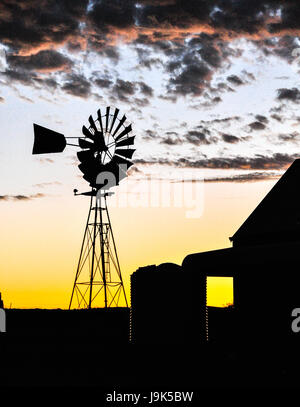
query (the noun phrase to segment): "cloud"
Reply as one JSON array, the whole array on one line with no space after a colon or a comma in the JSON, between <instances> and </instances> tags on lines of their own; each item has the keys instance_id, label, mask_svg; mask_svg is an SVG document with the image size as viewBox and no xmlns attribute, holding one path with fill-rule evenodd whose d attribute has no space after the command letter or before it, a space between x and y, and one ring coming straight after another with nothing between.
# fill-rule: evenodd
<instances>
[{"instance_id":1,"label":"cloud","mask_svg":"<svg viewBox=\"0 0 300 407\"><path fill-rule=\"evenodd\" d=\"M279 174L272 172L253 172L251 173L250 173L235 175L227 177L223 177L207 178L204 179L204 182L215 182L213 183L222 182L239 182L237 183L246 182L254 182L267 180L271 180L280 178L280 174Z\"/></svg>"},{"instance_id":2,"label":"cloud","mask_svg":"<svg viewBox=\"0 0 300 407\"><path fill-rule=\"evenodd\" d=\"M222 157L202 158L197 160L193 160L190 158L179 158L176 161L164 158L142 159L137 159L133 161L137 164L146 164L150 165L155 164L167 165L184 168L196 168L219 169L237 169L260 170L279 170L285 168L300 156L279 153L275 153L272 155L266 156L258 154L253 157L244 157L240 156L232 157Z\"/></svg>"},{"instance_id":3,"label":"cloud","mask_svg":"<svg viewBox=\"0 0 300 407\"><path fill-rule=\"evenodd\" d=\"M40 193L35 193L37 194L27 195L0 195L0 201L29 201L34 199L41 198L45 197L47 195Z\"/></svg>"},{"instance_id":4,"label":"cloud","mask_svg":"<svg viewBox=\"0 0 300 407\"><path fill-rule=\"evenodd\" d=\"M236 75L232 75L227 77L227 80L231 83L238 86L242 85L245 83Z\"/></svg>"},{"instance_id":5,"label":"cloud","mask_svg":"<svg viewBox=\"0 0 300 407\"><path fill-rule=\"evenodd\" d=\"M277 114L272 114L271 117L272 118L277 121L280 122L284 121L283 120L283 118Z\"/></svg>"},{"instance_id":6,"label":"cloud","mask_svg":"<svg viewBox=\"0 0 300 407\"><path fill-rule=\"evenodd\" d=\"M52 0L21 0L19 1L11 1L1 2L0 9L0 42L8 46L19 53L27 53L33 50L47 49L54 45L58 45L63 43L72 38L80 36L80 22L86 11L88 0L62 0L58 1Z\"/></svg>"},{"instance_id":7,"label":"cloud","mask_svg":"<svg viewBox=\"0 0 300 407\"><path fill-rule=\"evenodd\" d=\"M146 84L145 82L141 81L142 82L138 82L138 84L140 87L140 89L141 93L145 95L145 96L152 97L153 95L153 90L154 92L153 88Z\"/></svg>"},{"instance_id":8,"label":"cloud","mask_svg":"<svg viewBox=\"0 0 300 407\"><path fill-rule=\"evenodd\" d=\"M204 102L195 107L209 107L221 101L220 93L233 91L235 87L254 79L253 74L242 71L242 76L233 75L227 76L227 83L218 84L212 89L211 80L217 70L230 66L231 62L230 58L242 55L243 50L230 45L231 41L243 36L254 43L260 48L291 61L290 54L295 44L295 35L300 34L300 26L297 22L300 8L293 1L265 0L261 2L252 0L164 0L160 1L140 0L59 0L13 0L0 3L0 42L9 48L7 61L9 66L4 74L10 82L14 81L31 86L44 85L52 89L62 83L61 89L69 94L85 98L94 92L89 85L89 78L84 78L75 68L67 82L53 79L47 84L46 79L34 75L39 72L68 71L75 65L75 58L66 56L62 48L74 54L85 49L87 54L92 50L116 64L121 57L120 42L130 43L137 53L138 61L137 69L144 67L150 68L154 65L162 66L168 75L165 94L160 97L175 102L178 96L201 96L205 88L210 91ZM138 90L147 97L154 95L149 84L141 85L137 82L131 82L132 94L119 83L113 85L110 78L99 77L92 84L113 92L125 102ZM277 98L298 101L298 97L294 98L280 93ZM141 99L138 103L142 106L146 103ZM269 37L275 33L276 41ZM117 80L126 82L124 77ZM167 59L161 58L162 53Z\"/></svg>"},{"instance_id":9,"label":"cloud","mask_svg":"<svg viewBox=\"0 0 300 407\"><path fill-rule=\"evenodd\" d=\"M135 1L131 0L126 0L126 3L122 0L102 0L101 2L95 1L91 9L88 13L87 18L91 21L92 25L96 30L101 31L108 32L110 27L116 28L120 28L124 29L134 25L135 23L135 19L134 17L136 13Z\"/></svg>"},{"instance_id":10,"label":"cloud","mask_svg":"<svg viewBox=\"0 0 300 407\"><path fill-rule=\"evenodd\" d=\"M300 14L299 3L296 1L287 1L284 5L281 10L281 21L274 23L270 24L269 30L273 33L277 33L283 30L295 29L299 29L300 27Z\"/></svg>"},{"instance_id":11,"label":"cloud","mask_svg":"<svg viewBox=\"0 0 300 407\"><path fill-rule=\"evenodd\" d=\"M71 73L73 74L67 74L66 76L66 80L62 87L60 88L63 90L67 93L71 95L80 97L85 98L89 97L91 93L91 86L90 81L89 81L82 75Z\"/></svg>"},{"instance_id":12,"label":"cloud","mask_svg":"<svg viewBox=\"0 0 300 407\"><path fill-rule=\"evenodd\" d=\"M299 140L299 134L298 132L294 132L290 134L280 134L278 137L280 141L284 142L288 142L297 143Z\"/></svg>"},{"instance_id":13,"label":"cloud","mask_svg":"<svg viewBox=\"0 0 300 407\"><path fill-rule=\"evenodd\" d=\"M231 116L233 117L218 118L210 120L202 120L199 122L205 124L209 124L230 123L232 121L240 121L241 119L241 117L237 116Z\"/></svg>"},{"instance_id":14,"label":"cloud","mask_svg":"<svg viewBox=\"0 0 300 407\"><path fill-rule=\"evenodd\" d=\"M204 132L195 130L190 130L185 136L185 140L192 144L199 146L199 145L208 144L206 145L212 144L213 140L209 138L207 138L207 136Z\"/></svg>"},{"instance_id":15,"label":"cloud","mask_svg":"<svg viewBox=\"0 0 300 407\"><path fill-rule=\"evenodd\" d=\"M280 100L289 100L294 102L298 102L300 98L300 93L298 89L296 88L290 88L292 89L285 88L281 88L276 91L278 92L277 99Z\"/></svg>"},{"instance_id":16,"label":"cloud","mask_svg":"<svg viewBox=\"0 0 300 407\"><path fill-rule=\"evenodd\" d=\"M33 187L42 188L48 187L49 186L55 186L53 185L57 186L62 184L61 183L57 181L52 181L54 182L47 182L34 184Z\"/></svg>"},{"instance_id":17,"label":"cloud","mask_svg":"<svg viewBox=\"0 0 300 407\"><path fill-rule=\"evenodd\" d=\"M23 85L30 85L35 86L35 80L37 79L37 75L33 72L19 71L12 69L6 69L5 71L0 74L6 78L6 82L9 84L16 81Z\"/></svg>"},{"instance_id":18,"label":"cloud","mask_svg":"<svg viewBox=\"0 0 300 407\"><path fill-rule=\"evenodd\" d=\"M40 162L41 164L45 164L45 163L49 164L50 162L50 164L54 163L54 160L50 158L46 157L34 157L35 159L36 160Z\"/></svg>"},{"instance_id":19,"label":"cloud","mask_svg":"<svg viewBox=\"0 0 300 407\"><path fill-rule=\"evenodd\" d=\"M28 56L10 55L7 56L7 61L11 67L15 68L19 68L29 70L42 71L46 71L69 70L73 63L69 58L54 50L45 50Z\"/></svg>"},{"instance_id":20,"label":"cloud","mask_svg":"<svg viewBox=\"0 0 300 407\"><path fill-rule=\"evenodd\" d=\"M233 135L226 134L222 134L222 138L224 142L232 144L235 144L239 142L240 140L239 138Z\"/></svg>"},{"instance_id":21,"label":"cloud","mask_svg":"<svg viewBox=\"0 0 300 407\"><path fill-rule=\"evenodd\" d=\"M255 116L256 120L263 123L268 123L268 121L267 117L258 114L258 115Z\"/></svg>"},{"instance_id":22,"label":"cloud","mask_svg":"<svg viewBox=\"0 0 300 407\"><path fill-rule=\"evenodd\" d=\"M167 136L169 137L163 138L160 142L161 144L165 144L170 146L175 145L179 145L183 143L183 140L177 137L173 137Z\"/></svg>"},{"instance_id":23,"label":"cloud","mask_svg":"<svg viewBox=\"0 0 300 407\"><path fill-rule=\"evenodd\" d=\"M190 64L183 67L183 69L179 68L178 74L171 72L172 68L169 64L169 68L171 75L171 77L169 81L168 90L181 95L193 94L194 95L199 95L202 93L205 82L209 77L211 72L205 64L201 62L197 63L196 62Z\"/></svg>"},{"instance_id":24,"label":"cloud","mask_svg":"<svg viewBox=\"0 0 300 407\"><path fill-rule=\"evenodd\" d=\"M259 121L256 121L251 123L250 122L249 127L253 130L264 130L266 127L267 126Z\"/></svg>"},{"instance_id":25,"label":"cloud","mask_svg":"<svg viewBox=\"0 0 300 407\"><path fill-rule=\"evenodd\" d=\"M151 129L146 129L144 133L146 134L142 136L144 140L152 140L156 138L158 136L156 131L155 131Z\"/></svg>"},{"instance_id":26,"label":"cloud","mask_svg":"<svg viewBox=\"0 0 300 407\"><path fill-rule=\"evenodd\" d=\"M134 95L136 91L136 86L135 82L126 81L121 79L117 79L117 80L114 86L113 85L112 93L117 96L118 99L124 101L128 101L128 97Z\"/></svg>"},{"instance_id":27,"label":"cloud","mask_svg":"<svg viewBox=\"0 0 300 407\"><path fill-rule=\"evenodd\" d=\"M102 54L109 58L109 59L113 60L113 61L115 64L119 62L120 55L116 48L110 46L103 49ZM100 53L101 55L101 52Z\"/></svg>"}]
</instances>

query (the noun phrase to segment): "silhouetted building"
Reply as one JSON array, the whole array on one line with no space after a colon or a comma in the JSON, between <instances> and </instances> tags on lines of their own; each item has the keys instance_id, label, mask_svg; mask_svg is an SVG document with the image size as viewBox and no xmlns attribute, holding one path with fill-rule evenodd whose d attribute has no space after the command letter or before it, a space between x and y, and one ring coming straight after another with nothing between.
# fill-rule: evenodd
<instances>
[{"instance_id":1,"label":"silhouetted building","mask_svg":"<svg viewBox=\"0 0 300 407\"><path fill-rule=\"evenodd\" d=\"M230 239L233 243L234 247L269 244L274 243L298 242L300 238L300 159L297 158L262 201Z\"/></svg>"},{"instance_id":2,"label":"silhouetted building","mask_svg":"<svg viewBox=\"0 0 300 407\"><path fill-rule=\"evenodd\" d=\"M136 342L157 342L161 341L178 342L202 341L207 338L217 340L218 336L240 344L248 344L250 349L264 342L271 348L282 346L288 341L292 341L297 338L291 329L291 313L294 308L300 307L300 166L300 160L296 160L243 224L232 237L233 247L225 249L188 255L183 261L182 266L164 265L138 269L131 277L131 299L132 303L131 330L132 340ZM226 315L228 323L222 334L214 325L221 322L222 315L225 319L226 309L216 313L207 312L206 301L206 282L208 276L223 277L233 277L234 293L234 305Z\"/></svg>"},{"instance_id":3,"label":"silhouetted building","mask_svg":"<svg viewBox=\"0 0 300 407\"><path fill-rule=\"evenodd\" d=\"M131 277L131 341L141 343L145 342L150 343L183 343L186 339L194 336L197 341L201 338L205 339L205 328L201 333L202 325L197 322L205 317L206 295L200 295L197 287L205 285L205 280L200 273L194 276L194 284L187 278L181 267L172 263L165 263L158 266L153 265L139 268Z\"/></svg>"}]
</instances>

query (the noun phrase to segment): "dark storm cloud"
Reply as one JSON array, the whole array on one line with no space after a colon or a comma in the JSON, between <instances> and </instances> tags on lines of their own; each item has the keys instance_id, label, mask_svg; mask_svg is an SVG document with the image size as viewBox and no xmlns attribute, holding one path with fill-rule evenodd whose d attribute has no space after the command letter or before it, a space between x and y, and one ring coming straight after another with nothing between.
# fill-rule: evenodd
<instances>
[{"instance_id":1,"label":"dark storm cloud","mask_svg":"<svg viewBox=\"0 0 300 407\"><path fill-rule=\"evenodd\" d=\"M82 75L74 74L69 74L66 76L66 80L61 89L65 91L67 93L71 95L80 97L85 98L89 97L91 92L91 85L89 81Z\"/></svg>"},{"instance_id":2,"label":"dark storm cloud","mask_svg":"<svg viewBox=\"0 0 300 407\"><path fill-rule=\"evenodd\" d=\"M265 27L266 27L270 11L277 10L280 4L280 0L267 0L263 1L257 0L221 0L213 3L220 8L213 13L211 25L217 29L223 29L241 34L246 33L253 35Z\"/></svg>"},{"instance_id":3,"label":"dark storm cloud","mask_svg":"<svg viewBox=\"0 0 300 407\"><path fill-rule=\"evenodd\" d=\"M292 88L290 89L286 88L282 88L277 90L278 94L277 99L280 100L289 100L294 102L298 102L300 98L300 93L298 89L296 88Z\"/></svg>"},{"instance_id":4,"label":"dark storm cloud","mask_svg":"<svg viewBox=\"0 0 300 407\"><path fill-rule=\"evenodd\" d=\"M71 67L72 63L70 59L58 52L54 50L44 50L46 51L41 51L36 54L25 56L7 55L7 61L11 67L24 69L41 71L46 70L60 70L62 69L67 70Z\"/></svg>"},{"instance_id":5,"label":"dark storm cloud","mask_svg":"<svg viewBox=\"0 0 300 407\"><path fill-rule=\"evenodd\" d=\"M120 31L136 30L137 34L144 35L144 39L148 36L158 47L160 40L161 51L165 47L166 53L168 45L164 40L175 39L179 40L187 36L189 29L198 26L198 32L207 31L217 34L226 39L237 37L243 34L258 35L269 31L278 33L282 30L295 29L300 27L298 17L300 13L298 4L291 0L284 2L277 0L188 0L161 1L115 0L95 0L89 4L88 0L22 0L18 1L3 1L0 6L0 41L17 50L38 48L60 44L66 42L71 50L75 51L83 48L80 39L84 37L91 44L102 46L111 46L108 34L116 35ZM214 67L220 66L220 55L215 47L211 44L201 48L199 52L204 61ZM277 18L278 22L270 23L270 19L280 7L282 19ZM107 49L108 54L114 51ZM137 4L144 7L136 7ZM176 29L182 30L176 33Z\"/></svg>"},{"instance_id":6,"label":"dark storm cloud","mask_svg":"<svg viewBox=\"0 0 300 407\"><path fill-rule=\"evenodd\" d=\"M100 1L95 1L93 6L88 15L88 19L93 23L93 27L100 31L109 31L109 27L122 28L127 28L134 25L135 23L136 8L135 5L136 1L132 0L104 0Z\"/></svg>"},{"instance_id":7,"label":"dark storm cloud","mask_svg":"<svg viewBox=\"0 0 300 407\"><path fill-rule=\"evenodd\" d=\"M79 23L85 14L88 0L22 0L20 1L3 1L0 5L0 41L15 50L30 49L37 49L46 44L52 45L61 43L72 37L79 36L80 32L79 27Z\"/></svg>"},{"instance_id":8,"label":"dark storm cloud","mask_svg":"<svg viewBox=\"0 0 300 407\"><path fill-rule=\"evenodd\" d=\"M289 0L285 2L284 2L283 6L281 9L281 21L279 22L270 24L269 28L270 32L275 33L277 33L283 30L294 29L299 29L300 27L300 13L299 2L294 0Z\"/></svg>"},{"instance_id":9,"label":"dark storm cloud","mask_svg":"<svg viewBox=\"0 0 300 407\"><path fill-rule=\"evenodd\" d=\"M87 0L22 0L18 1L8 0L0 3L0 42L9 47L7 76L14 80L31 85L35 82L29 77L21 79L15 71L24 69L33 71L70 69L71 60L56 51L58 47L65 45L69 51L74 53L84 49L93 50L117 63L120 58L117 39L124 35L126 39L137 50L139 61L138 67L147 67L162 64L162 59L158 56L161 52L169 59L163 64L169 76L166 86L167 93L161 97L175 101L178 95L200 95L205 87L211 86L210 82L214 72L233 56L241 55L243 51L229 46L231 41L244 35L257 42L258 46L270 49L286 59L293 45L292 34L286 35L287 30L300 29L300 25L297 21L300 7L290 0L284 2L277 0L170 0L155 1L141 0L95 0L91 2ZM233 91L228 84L239 85L247 82L246 74L241 78L233 74L227 78L229 83L214 89L215 95L205 102L203 106L210 106L217 103L221 100L218 92ZM72 85L74 79L63 85L62 90L78 96L85 97L91 92L86 86L82 86L76 91ZM262 45L269 31L276 32L277 37L284 36L275 47L271 40ZM117 84L115 89L124 102L132 94L122 90L122 85ZM96 84L101 88L109 88L111 84L104 82ZM144 87L141 91L145 96L151 96ZM282 17L274 17L280 8ZM78 83L83 82L77 78Z\"/></svg>"},{"instance_id":10,"label":"dark storm cloud","mask_svg":"<svg viewBox=\"0 0 300 407\"><path fill-rule=\"evenodd\" d=\"M153 4L147 3L138 17L139 22L142 26L149 27L159 27L168 25L182 28L186 28L194 24L201 22L209 21L209 14L214 6L214 2L210 2L206 0L191 0L187 1L177 0L173 2L165 2Z\"/></svg>"}]
</instances>

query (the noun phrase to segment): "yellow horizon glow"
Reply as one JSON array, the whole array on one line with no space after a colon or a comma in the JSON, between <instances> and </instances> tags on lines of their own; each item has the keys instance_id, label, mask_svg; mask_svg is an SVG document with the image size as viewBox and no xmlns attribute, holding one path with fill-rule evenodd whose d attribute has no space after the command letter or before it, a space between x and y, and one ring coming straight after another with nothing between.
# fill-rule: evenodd
<instances>
[{"instance_id":1,"label":"yellow horizon glow","mask_svg":"<svg viewBox=\"0 0 300 407\"><path fill-rule=\"evenodd\" d=\"M69 191L59 196L50 196L36 200L15 202L7 201L1 202L1 227L2 237L0 263L0 289L6 308L68 308L72 288L86 219L89 201L84 197L74 198ZM130 276L137 268L151 264L160 264L166 262L181 264L187 254L230 247L228 237L232 235L274 184L274 180L254 183L205 183L204 194L204 212L199 219L187 219L184 208L111 208L110 215L117 246L127 297L129 297ZM231 302L224 301L224 295L229 293L229 287L217 284L214 297L209 293L209 305Z\"/></svg>"}]
</instances>

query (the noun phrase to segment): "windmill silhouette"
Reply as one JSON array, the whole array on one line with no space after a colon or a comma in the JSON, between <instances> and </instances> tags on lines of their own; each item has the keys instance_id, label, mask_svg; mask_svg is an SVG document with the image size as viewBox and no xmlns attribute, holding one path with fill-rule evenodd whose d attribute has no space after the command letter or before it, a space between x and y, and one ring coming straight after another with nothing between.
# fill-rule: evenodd
<instances>
[{"instance_id":1,"label":"windmill silhouette","mask_svg":"<svg viewBox=\"0 0 300 407\"><path fill-rule=\"evenodd\" d=\"M83 136L76 138L79 145L68 142L69 137L34 123L34 139L33 154L57 153L63 151L67 145L77 146L80 150L77 155L80 162L79 168L83 174L83 178L88 182L91 189L86 192L78 193L78 189L74 189L74 195L84 195L90 197L90 204L77 268L70 301L69 308L90 308L100 306L107 308L117 306L121 303L128 307L126 295L114 237L107 205L107 198L113 194L109 189L119 184L122 179L126 178L129 167L133 165L131 159L135 150L129 147L134 144L135 136L131 136L132 128L125 115L119 117L119 109L115 108L114 112L107 106L104 115L98 108L96 120L90 115L88 119L90 125L82 127Z\"/></svg>"}]
</instances>

